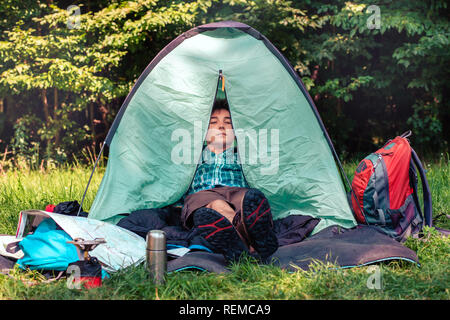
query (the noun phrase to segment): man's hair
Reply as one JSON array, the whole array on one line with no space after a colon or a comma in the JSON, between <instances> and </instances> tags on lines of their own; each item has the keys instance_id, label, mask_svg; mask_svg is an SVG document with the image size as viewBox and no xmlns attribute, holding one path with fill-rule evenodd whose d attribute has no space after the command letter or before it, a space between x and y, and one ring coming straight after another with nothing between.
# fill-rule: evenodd
<instances>
[{"instance_id":1,"label":"man's hair","mask_svg":"<svg viewBox=\"0 0 450 320\"><path fill-rule=\"evenodd\" d=\"M224 109L229 111L229 107L228 103L226 99L217 99L214 103L212 111L213 112L217 110L219 110Z\"/></svg>"}]
</instances>

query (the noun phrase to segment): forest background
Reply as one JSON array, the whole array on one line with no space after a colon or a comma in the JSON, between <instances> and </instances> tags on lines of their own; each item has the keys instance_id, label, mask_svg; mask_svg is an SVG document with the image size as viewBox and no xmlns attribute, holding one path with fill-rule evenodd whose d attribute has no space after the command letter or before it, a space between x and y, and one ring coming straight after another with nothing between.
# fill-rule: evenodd
<instances>
[{"instance_id":1,"label":"forest background","mask_svg":"<svg viewBox=\"0 0 450 320\"><path fill-rule=\"evenodd\" d=\"M0 4L0 152L1 170L24 166L38 168L89 160L95 157L122 103L139 76L159 51L180 34L195 26L216 21L233 20L248 24L266 36L285 56L300 76L312 97L341 159L346 160L360 158L382 146L384 142L408 130L412 130L411 143L420 156L429 159L448 157L450 114L448 98L450 57L449 42L450 31L449 10L446 1L433 0L419 1L398 0L394 1L259 0L183 1L150 0L136 1L84 0L80 1L6 0Z\"/></svg>"}]
</instances>

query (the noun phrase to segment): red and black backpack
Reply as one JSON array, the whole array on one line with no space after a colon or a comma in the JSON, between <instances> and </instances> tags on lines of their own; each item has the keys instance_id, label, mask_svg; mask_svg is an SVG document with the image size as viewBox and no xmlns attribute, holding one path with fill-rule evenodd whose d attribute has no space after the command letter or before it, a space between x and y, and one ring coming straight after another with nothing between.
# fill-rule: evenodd
<instances>
[{"instance_id":1,"label":"red and black backpack","mask_svg":"<svg viewBox=\"0 0 450 320\"><path fill-rule=\"evenodd\" d=\"M432 206L431 195L425 172L417 155L411 147L407 138L411 135L411 130L388 141L382 148L369 155L361 161L356 169L352 184L352 195L351 199L352 209L358 223L376 226L382 231L396 240L402 242L410 235L417 235L422 229L423 225L432 226ZM416 167L419 173L422 182L424 210L422 214L421 206L418 197L417 186L418 180Z\"/></svg>"}]
</instances>

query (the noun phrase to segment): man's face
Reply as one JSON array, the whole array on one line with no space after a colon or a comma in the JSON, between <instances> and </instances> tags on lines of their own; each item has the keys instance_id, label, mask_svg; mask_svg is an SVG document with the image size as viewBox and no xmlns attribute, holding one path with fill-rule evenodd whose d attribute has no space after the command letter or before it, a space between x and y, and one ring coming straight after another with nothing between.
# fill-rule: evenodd
<instances>
[{"instance_id":1,"label":"man's face","mask_svg":"<svg viewBox=\"0 0 450 320\"><path fill-rule=\"evenodd\" d=\"M225 150L232 146L234 141L235 137L232 125L231 118L229 111L225 109L220 109L214 111L211 116L207 135L206 140L208 145L212 145L216 148L220 149Z\"/></svg>"}]
</instances>

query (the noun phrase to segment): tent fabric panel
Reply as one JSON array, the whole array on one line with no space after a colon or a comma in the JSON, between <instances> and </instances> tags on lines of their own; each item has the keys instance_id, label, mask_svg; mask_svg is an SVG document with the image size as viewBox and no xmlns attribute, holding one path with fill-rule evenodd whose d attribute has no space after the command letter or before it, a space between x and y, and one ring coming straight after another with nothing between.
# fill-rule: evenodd
<instances>
[{"instance_id":1,"label":"tent fabric panel","mask_svg":"<svg viewBox=\"0 0 450 320\"><path fill-rule=\"evenodd\" d=\"M243 31L251 35L257 39L265 39L267 43L266 44L270 43L257 31L251 27L242 23L231 21L223 21L199 26L191 29L178 36L159 52L142 73L123 103L109 131L105 140L105 144L109 146L123 115L135 93L147 76L160 61L186 39L193 37L203 32L210 30L218 30L220 31L226 29L229 35L228 37L240 36L235 29L239 29L239 31Z\"/></svg>"},{"instance_id":2,"label":"tent fabric panel","mask_svg":"<svg viewBox=\"0 0 450 320\"><path fill-rule=\"evenodd\" d=\"M263 191L272 205L272 213L275 219L283 218L291 214L304 214L331 220L331 222L323 221L317 231L335 222L347 227L355 226L355 222L346 198L345 191L325 136L306 98L293 79L276 57L271 54L254 58L225 66L223 72L227 80L227 95L234 127L238 138L238 147L245 176L250 185ZM279 136L279 141L271 141L272 133ZM246 134L239 140L239 130L253 134ZM262 42L249 37L248 41L262 44ZM257 163L252 163L252 157L257 153ZM265 160L273 159L264 165L264 154L268 154ZM259 88L271 88L263 91ZM262 148L267 147L267 153ZM253 155L249 150L253 148Z\"/></svg>"},{"instance_id":3,"label":"tent fabric panel","mask_svg":"<svg viewBox=\"0 0 450 320\"><path fill-rule=\"evenodd\" d=\"M192 132L197 132L200 143L204 138L217 84L217 73L202 61L174 55L170 55L160 62L142 83L130 102L115 133L111 143L107 169L98 191L90 212L90 217L102 220L109 219L115 215L145 208L156 208L165 206L175 202L182 196L189 186L196 167L196 161L199 157L201 149L194 148ZM173 150L181 144L181 156L189 155L189 160L182 163L173 160Z\"/></svg>"}]
</instances>

